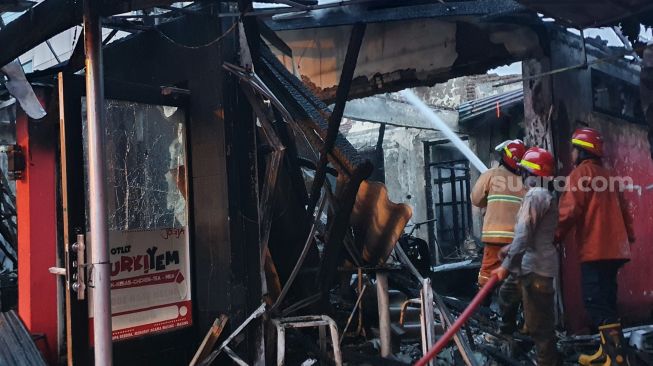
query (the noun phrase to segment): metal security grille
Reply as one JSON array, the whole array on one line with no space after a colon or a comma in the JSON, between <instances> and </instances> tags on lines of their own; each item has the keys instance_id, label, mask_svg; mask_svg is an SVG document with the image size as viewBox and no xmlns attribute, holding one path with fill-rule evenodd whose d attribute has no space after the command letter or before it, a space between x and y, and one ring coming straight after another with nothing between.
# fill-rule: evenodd
<instances>
[{"instance_id":1,"label":"metal security grille","mask_svg":"<svg viewBox=\"0 0 653 366\"><path fill-rule=\"evenodd\" d=\"M429 225L429 242L432 253L438 255L438 262L445 262L457 258L460 252L460 248L466 237L468 232L472 230L472 214L470 198L471 189L469 161L465 159L459 159L431 162L431 156L446 157L448 148L446 145L428 144L427 149L425 169L427 205L427 219L437 219Z\"/></svg>"}]
</instances>

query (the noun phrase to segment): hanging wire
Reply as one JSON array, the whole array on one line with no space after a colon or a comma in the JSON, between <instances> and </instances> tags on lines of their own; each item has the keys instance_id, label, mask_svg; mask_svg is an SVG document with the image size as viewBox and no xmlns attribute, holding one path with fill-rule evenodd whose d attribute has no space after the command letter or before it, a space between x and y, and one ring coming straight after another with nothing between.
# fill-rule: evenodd
<instances>
[{"instance_id":1,"label":"hanging wire","mask_svg":"<svg viewBox=\"0 0 653 366\"><path fill-rule=\"evenodd\" d=\"M159 27L154 27L157 33L164 39L176 46L187 49L200 49L208 47L219 42L233 31L237 26L239 22L234 22L229 29L228 28L225 32L215 39L204 44L195 46L191 46L183 44L173 39L169 36L164 33Z\"/></svg>"}]
</instances>

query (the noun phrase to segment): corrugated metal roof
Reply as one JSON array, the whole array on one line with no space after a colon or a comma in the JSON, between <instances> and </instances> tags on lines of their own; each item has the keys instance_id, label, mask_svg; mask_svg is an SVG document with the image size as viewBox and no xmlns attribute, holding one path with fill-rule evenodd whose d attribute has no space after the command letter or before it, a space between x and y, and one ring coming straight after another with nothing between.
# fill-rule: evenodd
<instances>
[{"instance_id":1,"label":"corrugated metal roof","mask_svg":"<svg viewBox=\"0 0 653 366\"><path fill-rule=\"evenodd\" d=\"M463 123L469 121L486 113L496 110L497 104L502 108L508 107L517 103L522 103L524 98L523 89L520 89L496 95L475 100L463 103L458 107L459 119L459 123Z\"/></svg>"}]
</instances>

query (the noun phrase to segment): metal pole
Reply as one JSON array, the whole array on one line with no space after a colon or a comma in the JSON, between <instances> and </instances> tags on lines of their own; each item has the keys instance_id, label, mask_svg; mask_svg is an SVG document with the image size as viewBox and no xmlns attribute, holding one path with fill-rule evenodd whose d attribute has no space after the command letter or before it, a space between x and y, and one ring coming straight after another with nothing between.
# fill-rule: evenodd
<instances>
[{"instance_id":1,"label":"metal pole","mask_svg":"<svg viewBox=\"0 0 653 366\"><path fill-rule=\"evenodd\" d=\"M415 366L425 366L430 363L447 344L451 338L455 336L455 335L466 321L472 316L481 303L492 291L499 281L499 278L494 274L478 293L459 317L449 328L445 333L436 343L431 350L415 363ZM472 353L470 356L474 357Z\"/></svg>"},{"instance_id":2,"label":"metal pole","mask_svg":"<svg viewBox=\"0 0 653 366\"><path fill-rule=\"evenodd\" d=\"M88 167L89 185L89 213L90 221L92 280L94 331L94 356L96 366L108 366L112 364L112 340L110 286L110 273L105 183L106 170L104 152L104 98L101 20L99 13L100 0L84 0L83 24L86 59L86 92L87 114Z\"/></svg>"},{"instance_id":3,"label":"metal pole","mask_svg":"<svg viewBox=\"0 0 653 366\"><path fill-rule=\"evenodd\" d=\"M422 303L421 305L423 313L421 317L422 322L423 344L422 343L423 354L427 354L429 347L434 343L435 333L434 313L433 296L433 292L430 279L428 278L422 280L422 289L421 293ZM430 366L435 366L435 362L432 360L427 364Z\"/></svg>"},{"instance_id":4,"label":"metal pole","mask_svg":"<svg viewBox=\"0 0 653 366\"><path fill-rule=\"evenodd\" d=\"M391 325L389 305L388 282L387 272L380 271L376 273L377 300L378 302L379 326L381 350L381 357L387 358L391 356L392 352L391 337Z\"/></svg>"}]
</instances>

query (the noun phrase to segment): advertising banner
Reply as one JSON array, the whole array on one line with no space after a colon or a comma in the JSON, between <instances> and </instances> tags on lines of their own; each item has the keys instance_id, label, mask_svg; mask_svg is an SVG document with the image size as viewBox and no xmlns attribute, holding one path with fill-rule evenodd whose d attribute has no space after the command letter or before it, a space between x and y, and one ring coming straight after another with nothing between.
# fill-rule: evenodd
<instances>
[{"instance_id":1,"label":"advertising banner","mask_svg":"<svg viewBox=\"0 0 653 366\"><path fill-rule=\"evenodd\" d=\"M111 271L111 299L113 340L122 340L188 326L192 324L188 236L186 228L170 228L151 230L109 231ZM93 308L91 295L90 314L92 328Z\"/></svg>"}]
</instances>

